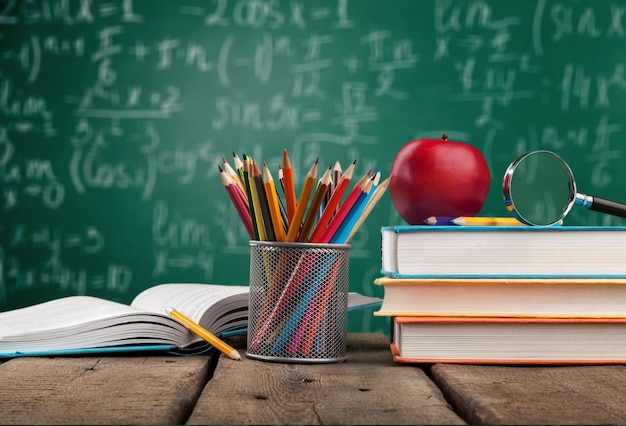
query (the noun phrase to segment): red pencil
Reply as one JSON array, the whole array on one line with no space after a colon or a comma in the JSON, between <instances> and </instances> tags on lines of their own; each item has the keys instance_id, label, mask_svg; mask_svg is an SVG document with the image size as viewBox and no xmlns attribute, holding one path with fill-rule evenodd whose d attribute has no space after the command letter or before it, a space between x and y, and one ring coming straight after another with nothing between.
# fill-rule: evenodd
<instances>
[{"instance_id":1,"label":"red pencil","mask_svg":"<svg viewBox=\"0 0 626 426\"><path fill-rule=\"evenodd\" d=\"M251 239L254 239L254 234L251 219L248 208L243 199L240 193L240 189L224 169L222 169L218 164L223 185L226 190L242 221Z\"/></svg>"}]
</instances>

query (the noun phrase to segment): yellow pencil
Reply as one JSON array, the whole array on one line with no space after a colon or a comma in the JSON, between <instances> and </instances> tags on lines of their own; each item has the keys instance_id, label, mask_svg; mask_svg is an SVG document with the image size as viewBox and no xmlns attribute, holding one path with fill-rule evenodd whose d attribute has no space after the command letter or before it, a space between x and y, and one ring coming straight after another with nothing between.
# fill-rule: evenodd
<instances>
[{"instance_id":1,"label":"yellow pencil","mask_svg":"<svg viewBox=\"0 0 626 426\"><path fill-rule=\"evenodd\" d=\"M252 203L255 213L255 218L257 227L258 237L258 241L266 241L267 239L261 208L261 206L253 176L252 163L252 159L248 156L245 160L244 166L247 170L247 174L252 198Z\"/></svg>"},{"instance_id":2,"label":"yellow pencil","mask_svg":"<svg viewBox=\"0 0 626 426\"><path fill-rule=\"evenodd\" d=\"M525 225L514 217L478 217L464 216L462 217L453 218L452 223L457 225L474 226L514 226Z\"/></svg>"},{"instance_id":3,"label":"yellow pencil","mask_svg":"<svg viewBox=\"0 0 626 426\"><path fill-rule=\"evenodd\" d=\"M299 231L300 231L301 221L306 210L311 193L317 181L317 175L318 159L316 159L306 176L297 204L296 210L293 217L290 222L286 240L288 242L295 242Z\"/></svg>"},{"instance_id":4,"label":"yellow pencil","mask_svg":"<svg viewBox=\"0 0 626 426\"><path fill-rule=\"evenodd\" d=\"M263 163L263 183L268 203L270 213L270 217L274 231L276 242L285 242L285 236L284 229L274 182L273 178L266 163Z\"/></svg>"},{"instance_id":5,"label":"yellow pencil","mask_svg":"<svg viewBox=\"0 0 626 426\"><path fill-rule=\"evenodd\" d=\"M166 311L170 316L180 322L191 331L199 336L230 358L236 360L242 360L239 352L201 326L197 324L183 314L171 307L167 307Z\"/></svg>"}]
</instances>

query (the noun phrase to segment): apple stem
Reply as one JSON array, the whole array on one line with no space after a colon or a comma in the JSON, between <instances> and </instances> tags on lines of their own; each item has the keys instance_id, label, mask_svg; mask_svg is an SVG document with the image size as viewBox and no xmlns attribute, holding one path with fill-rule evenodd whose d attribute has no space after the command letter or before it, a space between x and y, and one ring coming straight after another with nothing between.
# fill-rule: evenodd
<instances>
[{"instance_id":1,"label":"apple stem","mask_svg":"<svg viewBox=\"0 0 626 426\"><path fill-rule=\"evenodd\" d=\"M447 141L448 140L448 136L447 133L443 132L441 136L441 138L443 141Z\"/></svg>"}]
</instances>

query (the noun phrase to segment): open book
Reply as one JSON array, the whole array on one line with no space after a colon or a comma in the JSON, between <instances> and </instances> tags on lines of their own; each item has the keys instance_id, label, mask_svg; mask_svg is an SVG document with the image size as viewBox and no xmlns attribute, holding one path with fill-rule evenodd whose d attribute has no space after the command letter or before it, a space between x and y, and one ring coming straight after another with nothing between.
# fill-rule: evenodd
<instances>
[{"instance_id":1,"label":"open book","mask_svg":"<svg viewBox=\"0 0 626 426\"><path fill-rule=\"evenodd\" d=\"M186 329L181 323L167 315L167 307L173 307L214 334L222 337L226 334L245 333L248 321L249 287L211 284L175 283L154 286L143 291L128 305L89 296L70 296L15 310L0 313L0 357L11 357L31 355L73 354L154 350L196 353L206 349L208 345L200 338ZM366 296L356 293L348 293L348 310L380 306L381 299Z\"/></svg>"}]
</instances>

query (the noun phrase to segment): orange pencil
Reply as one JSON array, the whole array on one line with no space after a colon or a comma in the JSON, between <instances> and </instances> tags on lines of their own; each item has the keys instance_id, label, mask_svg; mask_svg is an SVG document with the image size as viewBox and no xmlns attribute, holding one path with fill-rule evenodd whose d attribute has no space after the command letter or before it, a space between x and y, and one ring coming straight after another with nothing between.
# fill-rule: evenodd
<instances>
[{"instance_id":1,"label":"orange pencil","mask_svg":"<svg viewBox=\"0 0 626 426\"><path fill-rule=\"evenodd\" d=\"M356 163L356 159L346 170L342 177L339 180L328 202L325 207L321 216L317 223L309 240L312 243L319 242L319 238L332 218L335 213L343 195L351 180Z\"/></svg>"},{"instance_id":2,"label":"orange pencil","mask_svg":"<svg viewBox=\"0 0 626 426\"><path fill-rule=\"evenodd\" d=\"M318 159L316 159L306 176L297 204L296 210L292 219L289 225L286 241L288 242L295 242L300 228L301 222L307 207L310 196L317 180Z\"/></svg>"},{"instance_id":3,"label":"orange pencil","mask_svg":"<svg viewBox=\"0 0 626 426\"><path fill-rule=\"evenodd\" d=\"M293 169L286 149L284 149L283 154L282 172L283 174L283 189L286 203L287 215L288 220L290 225L296 210L297 206L295 191L295 187L293 173Z\"/></svg>"},{"instance_id":4,"label":"orange pencil","mask_svg":"<svg viewBox=\"0 0 626 426\"><path fill-rule=\"evenodd\" d=\"M299 242L306 242L312 228L322 202L332 182L332 175L331 177L332 165L325 172L319 182L306 216L298 239Z\"/></svg>"},{"instance_id":5,"label":"orange pencil","mask_svg":"<svg viewBox=\"0 0 626 426\"><path fill-rule=\"evenodd\" d=\"M268 168L266 162L263 165L263 181L265 192L267 198L270 215L276 242L285 242L285 237L284 230L279 206L274 181Z\"/></svg>"}]
</instances>

